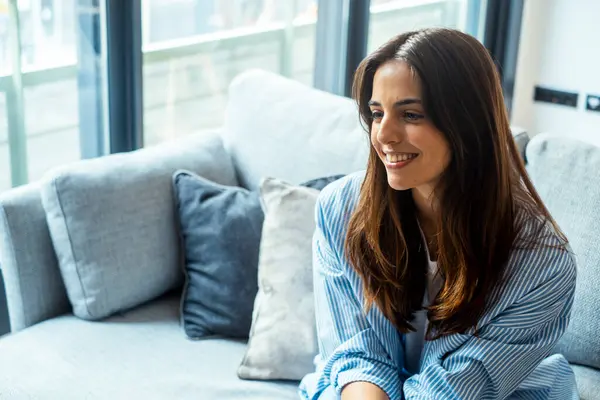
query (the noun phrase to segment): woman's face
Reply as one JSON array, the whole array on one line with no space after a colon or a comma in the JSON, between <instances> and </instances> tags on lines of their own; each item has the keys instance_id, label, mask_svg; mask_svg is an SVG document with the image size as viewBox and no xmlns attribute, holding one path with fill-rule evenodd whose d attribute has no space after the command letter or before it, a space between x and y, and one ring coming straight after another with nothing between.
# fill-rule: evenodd
<instances>
[{"instance_id":1,"label":"woman's face","mask_svg":"<svg viewBox=\"0 0 600 400\"><path fill-rule=\"evenodd\" d=\"M431 193L450 160L450 149L445 137L428 118L421 103L421 86L418 77L405 62L394 60L385 63L379 67L374 76L372 96L369 103L372 114L371 142L387 172L388 183L394 189L399 190L418 189L422 194Z\"/></svg>"}]
</instances>

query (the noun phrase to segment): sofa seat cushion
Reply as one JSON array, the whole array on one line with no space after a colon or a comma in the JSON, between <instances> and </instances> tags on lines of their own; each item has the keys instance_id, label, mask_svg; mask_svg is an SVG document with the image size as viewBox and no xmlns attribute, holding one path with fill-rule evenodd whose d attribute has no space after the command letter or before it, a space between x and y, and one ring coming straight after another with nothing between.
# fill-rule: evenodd
<instances>
[{"instance_id":1,"label":"sofa seat cushion","mask_svg":"<svg viewBox=\"0 0 600 400\"><path fill-rule=\"evenodd\" d=\"M297 399L297 382L264 382L240 380L235 374L246 349L246 342L214 338L200 341L187 340L179 324L179 294L165 297L126 313L114 316L102 322L87 321L68 315L46 321L13 335L0 339L0 399L6 399L243 399Z\"/></svg>"},{"instance_id":2,"label":"sofa seat cushion","mask_svg":"<svg viewBox=\"0 0 600 400\"><path fill-rule=\"evenodd\" d=\"M573 368L581 400L600 400L600 371L592 368L576 365L572 365Z\"/></svg>"}]
</instances>

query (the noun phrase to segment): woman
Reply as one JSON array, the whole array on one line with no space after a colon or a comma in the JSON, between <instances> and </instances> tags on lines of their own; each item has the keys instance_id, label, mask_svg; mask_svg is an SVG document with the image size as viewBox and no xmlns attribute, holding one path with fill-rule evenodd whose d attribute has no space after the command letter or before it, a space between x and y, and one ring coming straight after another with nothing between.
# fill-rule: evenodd
<instances>
[{"instance_id":1,"label":"woman","mask_svg":"<svg viewBox=\"0 0 600 400\"><path fill-rule=\"evenodd\" d=\"M417 399L518 399L561 400L578 398L572 370L564 357L551 352L568 325L575 287L576 266L566 240L532 186L511 135L497 70L487 51L477 40L461 32L445 29L429 29L396 36L364 60L355 75L354 94L362 119L370 132L371 148L366 173L354 174L332 184L323 191L316 206L317 228L314 241L315 288L319 353L316 372L303 378L299 391L304 399Z\"/></svg>"}]
</instances>

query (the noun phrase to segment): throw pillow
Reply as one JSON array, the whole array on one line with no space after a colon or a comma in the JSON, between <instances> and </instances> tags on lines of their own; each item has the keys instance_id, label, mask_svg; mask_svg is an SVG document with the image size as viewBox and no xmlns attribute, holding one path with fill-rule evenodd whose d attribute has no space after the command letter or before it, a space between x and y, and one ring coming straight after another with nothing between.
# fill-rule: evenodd
<instances>
[{"instance_id":1,"label":"throw pillow","mask_svg":"<svg viewBox=\"0 0 600 400\"><path fill-rule=\"evenodd\" d=\"M247 338L250 329L253 303L257 290L257 270L259 246L263 220L263 213L258 195L240 187L220 185L187 171L178 171L172 176L185 258L185 281L181 309L184 331L189 338L196 339L212 335L221 335L237 338Z\"/></svg>"},{"instance_id":2,"label":"throw pillow","mask_svg":"<svg viewBox=\"0 0 600 400\"><path fill-rule=\"evenodd\" d=\"M312 236L315 229L314 210L319 191L311 188L291 185L276 179L269 178L262 181L260 190L265 216L260 246L259 267L259 291L256 297L253 315L252 327L246 353L238 370L238 376L243 379L272 379L299 380L313 369L313 359L317 352L317 343L314 312L312 272Z\"/></svg>"},{"instance_id":3,"label":"throw pillow","mask_svg":"<svg viewBox=\"0 0 600 400\"><path fill-rule=\"evenodd\" d=\"M301 186L303 186L319 190L323 190L326 186L335 181L344 177L345 175L341 174L339 175L335 175L323 177L318 178L310 180L301 184Z\"/></svg>"},{"instance_id":4,"label":"throw pillow","mask_svg":"<svg viewBox=\"0 0 600 400\"><path fill-rule=\"evenodd\" d=\"M99 320L115 313L135 307L182 285L183 278L171 188L172 175L179 167L192 170L222 184L233 185L237 183L234 168L219 135L213 134L188 137L177 141L130 152L81 161L52 170L45 178L41 186L41 197L53 246L56 253L62 278L75 316L88 320Z\"/></svg>"},{"instance_id":5,"label":"throw pillow","mask_svg":"<svg viewBox=\"0 0 600 400\"><path fill-rule=\"evenodd\" d=\"M251 325L254 301L258 291L257 280L259 253L264 215L259 192L249 191L240 187L219 185L182 169L174 174L173 183L185 259L185 272L186 280L182 297L181 318L185 333L189 338L196 339L212 335L221 335L247 339ZM318 178L301 184L319 190L344 175Z\"/></svg>"}]
</instances>

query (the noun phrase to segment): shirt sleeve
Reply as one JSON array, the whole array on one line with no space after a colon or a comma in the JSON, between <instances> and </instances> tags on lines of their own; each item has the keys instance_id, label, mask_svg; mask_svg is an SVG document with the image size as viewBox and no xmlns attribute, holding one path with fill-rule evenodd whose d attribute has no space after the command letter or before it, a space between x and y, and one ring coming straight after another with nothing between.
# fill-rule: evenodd
<instances>
[{"instance_id":1,"label":"shirt sleeve","mask_svg":"<svg viewBox=\"0 0 600 400\"><path fill-rule=\"evenodd\" d=\"M403 389L406 400L416 400L485 399L492 400L507 399L552 351L553 347L566 330L573 301L576 275L575 262L569 254L560 249L547 249L538 257L528 257L533 262L541 262L550 263L549 268L544 269L537 267L537 271L552 271L542 282L522 296L480 329L477 335L471 336L454 350L435 362L429 364L418 374L405 381ZM509 299L514 295L510 291L501 293L504 298ZM521 265L525 269L531 265ZM455 335L459 338L464 335Z\"/></svg>"},{"instance_id":2,"label":"shirt sleeve","mask_svg":"<svg viewBox=\"0 0 600 400\"><path fill-rule=\"evenodd\" d=\"M323 384L332 386L338 396L346 384L359 381L369 382L378 386L392 399L401 399L401 383L397 365L387 353L385 347L365 316L362 306L352 287L351 280L343 269L338 256L332 248L328 228L339 231L335 226L328 227L327 218L321 205L317 203L316 218L317 226L313 240L313 259L317 328L320 357L322 361L320 378Z\"/></svg>"}]
</instances>

